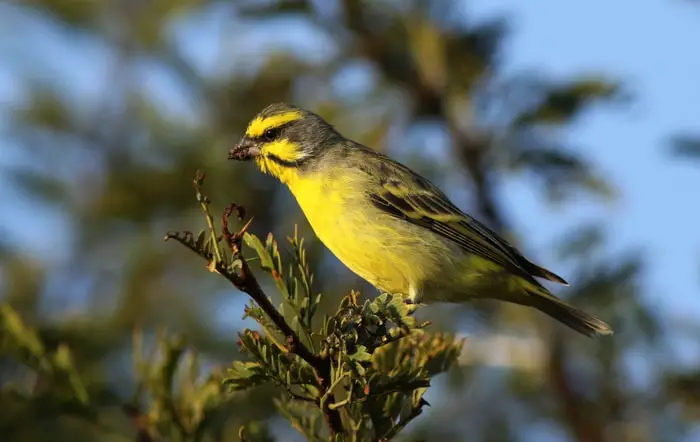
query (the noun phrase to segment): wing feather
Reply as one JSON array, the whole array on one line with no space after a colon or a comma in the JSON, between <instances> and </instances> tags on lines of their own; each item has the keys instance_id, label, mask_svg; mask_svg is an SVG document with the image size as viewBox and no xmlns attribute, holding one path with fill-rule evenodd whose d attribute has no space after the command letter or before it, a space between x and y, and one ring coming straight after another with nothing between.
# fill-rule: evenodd
<instances>
[{"instance_id":1,"label":"wing feather","mask_svg":"<svg viewBox=\"0 0 700 442\"><path fill-rule=\"evenodd\" d=\"M388 214L425 228L453 242L469 253L482 257L502 266L510 272L524 276L535 276L566 284L562 278L530 262L520 252L490 229L458 208L434 185L405 167L379 154L376 153L380 172L379 187L368 194L370 201L378 208Z\"/></svg>"}]
</instances>

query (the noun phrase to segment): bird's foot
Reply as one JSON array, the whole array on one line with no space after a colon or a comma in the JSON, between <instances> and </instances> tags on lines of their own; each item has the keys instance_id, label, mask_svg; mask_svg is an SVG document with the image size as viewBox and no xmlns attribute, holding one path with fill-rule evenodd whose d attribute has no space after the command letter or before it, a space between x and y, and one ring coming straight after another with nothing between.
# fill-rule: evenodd
<instances>
[{"instance_id":1,"label":"bird's foot","mask_svg":"<svg viewBox=\"0 0 700 442\"><path fill-rule=\"evenodd\" d=\"M408 314L410 315L414 314L416 310L420 307L424 306L425 305L421 303L416 301L413 297L404 295L405 294L400 293L392 294L392 296L394 296L402 298L405 304L407 305L408 309Z\"/></svg>"}]
</instances>

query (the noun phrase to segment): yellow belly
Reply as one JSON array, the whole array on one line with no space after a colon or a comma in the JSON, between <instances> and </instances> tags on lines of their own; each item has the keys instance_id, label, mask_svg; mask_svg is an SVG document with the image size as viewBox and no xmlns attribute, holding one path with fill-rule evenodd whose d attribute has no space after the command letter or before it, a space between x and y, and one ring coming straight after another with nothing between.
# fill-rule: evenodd
<instances>
[{"instance_id":1,"label":"yellow belly","mask_svg":"<svg viewBox=\"0 0 700 442\"><path fill-rule=\"evenodd\" d=\"M444 268L451 252L446 244L436 239L432 240L421 228L384 214L370 204L365 195L356 191L358 183L351 183L346 175L341 179L329 179L327 175L325 180L302 176L288 184L315 233L324 244L344 265L377 288L388 292L409 294L411 290L419 289L427 279L431 279Z\"/></svg>"}]
</instances>

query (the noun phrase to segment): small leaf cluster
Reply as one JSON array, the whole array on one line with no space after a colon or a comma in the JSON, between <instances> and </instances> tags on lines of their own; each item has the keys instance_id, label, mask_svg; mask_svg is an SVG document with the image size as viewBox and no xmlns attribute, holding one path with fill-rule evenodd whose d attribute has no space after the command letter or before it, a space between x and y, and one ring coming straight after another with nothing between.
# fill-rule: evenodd
<instances>
[{"instance_id":1,"label":"small leaf cluster","mask_svg":"<svg viewBox=\"0 0 700 442\"><path fill-rule=\"evenodd\" d=\"M464 343L447 334L428 334L424 330L428 323L418 324L413 316L417 306L407 303L402 295L384 293L373 299L360 302L358 293L353 291L343 298L334 314L325 316L320 322L315 317L323 296L313 291L313 279L303 242L296 233L288 239L292 262L286 264L277 241L270 233L264 243L247 231L250 221L234 235L229 230L228 219L235 210L242 221L245 212L235 204L229 205L222 216L222 236L218 236L210 211L210 200L201 192L204 176L199 172L193 182L198 200L206 218L208 229L196 236L188 233L169 233L165 239L174 239L207 260L209 269L223 276L237 288L250 296L251 300L242 317L256 320L259 330L246 329L239 333L238 345L247 359L233 362L222 382L231 391L240 391L271 383L285 391L275 403L280 413L308 440L341 440L364 441L389 440L420 414L427 403L423 398L432 377L447 370L455 361ZM254 262L272 277L282 302L276 308L249 267ZM254 259L243 256L243 242L256 253ZM241 438L251 440L253 432L241 428Z\"/></svg>"},{"instance_id":2,"label":"small leaf cluster","mask_svg":"<svg viewBox=\"0 0 700 442\"><path fill-rule=\"evenodd\" d=\"M352 292L342 300L337 313L326 321L324 333L325 337L325 351L329 351L334 362L333 378L342 383L344 392L341 399L330 407L343 407L350 427L359 440L379 440L390 439L421 413L427 403L423 398L432 377L447 370L456 360L463 345L462 341L449 334L427 333L422 329L429 323L418 324L412 315L415 305L407 304L402 296L385 293L360 304L358 292Z\"/></svg>"},{"instance_id":3,"label":"small leaf cluster","mask_svg":"<svg viewBox=\"0 0 700 442\"><path fill-rule=\"evenodd\" d=\"M220 369L211 370L208 375L202 376L202 364L197 353L187 348L184 338L177 336L169 336L164 332L159 332L152 350L146 352L143 333L137 328L134 333L133 346L133 360L137 383L134 393L129 401L123 407L124 412L134 420L137 431L144 440L202 440L206 432L211 431L210 424L222 411L228 399L222 383L222 374Z\"/></svg>"},{"instance_id":4,"label":"small leaf cluster","mask_svg":"<svg viewBox=\"0 0 700 442\"><path fill-rule=\"evenodd\" d=\"M110 435L123 440L125 435L135 432L137 440L147 442L159 440L197 442L219 432L236 397L227 392L223 382L223 374L220 368L205 370L197 353L187 348L183 337L172 337L161 331L154 336L146 336L137 326L133 335L133 366L136 382L135 388L127 398L102 398L100 386L85 383L85 374L76 368L75 357L67 344L59 343L53 345L34 328L23 320L12 306L5 304L0 306L0 357L9 357L23 374L17 382L5 382L0 390L0 408L9 415L18 414L28 410L45 410L72 416L87 423L104 437ZM110 409L117 401L122 413L131 421L134 432L105 423L102 413L105 399L110 401ZM265 441L265 431L254 420L246 425L250 441Z\"/></svg>"},{"instance_id":5,"label":"small leaf cluster","mask_svg":"<svg viewBox=\"0 0 700 442\"><path fill-rule=\"evenodd\" d=\"M43 401L57 407L64 407L83 416L91 416L90 399L86 387L77 372L74 361L73 355L68 346L59 343L55 348L49 348L34 329L25 323L17 312L10 305L0 305L0 355L8 356L33 372L33 380L32 385L22 385L9 383L2 386L2 395L8 395L21 402L29 401L34 397L41 397Z\"/></svg>"},{"instance_id":6,"label":"small leaf cluster","mask_svg":"<svg viewBox=\"0 0 700 442\"><path fill-rule=\"evenodd\" d=\"M341 410L347 440L378 440L391 438L420 413L426 403L422 396L429 386L431 377L447 370L456 359L464 343L447 334L429 334L422 330L428 323L418 324L413 316L415 306L406 303L402 296L384 293L372 300L360 302L358 293L353 291L343 298L335 314L324 319L319 331L314 328L313 318L322 296L312 291L313 277L306 262L303 242L295 236L289 239L293 264L286 267L277 243L270 234L264 244L253 235L246 233L242 239L257 253L262 269L270 273L283 300L279 309L311 349L319 348L319 356L328 362L330 379L326 388L312 366L293 352L289 342L261 308L251 302L243 315L258 321L263 332L247 329L240 334L239 345L251 360L234 362L223 382L233 390L251 388L264 383L275 383L287 393L276 401L277 410L301 433L309 440L327 440L323 428L322 409Z\"/></svg>"},{"instance_id":7,"label":"small leaf cluster","mask_svg":"<svg viewBox=\"0 0 700 442\"><path fill-rule=\"evenodd\" d=\"M308 264L305 250L303 246L304 240L298 237L296 228L294 236L287 239L292 249L292 263L285 269L277 241L269 234L264 245L256 236L247 233L243 235L244 242L255 251L259 258L261 268L271 274L278 290L282 297L282 303L279 307L279 311L297 333L304 338L305 342L313 350L315 346L314 340L309 332L312 328L312 321L322 298L321 293L314 293L312 289L313 277ZM260 318L263 314L261 309L251 302L245 312L244 317Z\"/></svg>"},{"instance_id":8,"label":"small leaf cluster","mask_svg":"<svg viewBox=\"0 0 700 442\"><path fill-rule=\"evenodd\" d=\"M271 234L263 242L246 230L250 222L233 235L228 228L228 218L237 208L241 219L244 215L240 208L230 204L222 218L222 235L218 235L209 211L210 202L199 190L204 176L198 175L194 182L198 201L205 214L208 228L196 236L188 232L167 235L207 260L209 270L222 276L252 298L242 317L255 319L259 328L241 330L237 344L245 358L233 362L224 375L221 369L203 369L199 356L187 347L183 338L168 336L165 332L147 333L137 327L133 336L133 358L136 387L131 396L118 398L121 410L131 421L138 440L201 441L219 432L235 401L245 396L244 391L266 384L276 385L282 393L274 402L279 413L309 441L374 441L392 439L428 405L423 398L432 377L450 369L464 343L451 335L425 332L426 323L418 323L413 315L417 307L396 294L382 294L370 300L361 300L358 292L352 291L342 299L334 313L318 317L323 296L314 291L313 279L303 241L296 233L287 239L289 256L284 258L281 248ZM90 423L101 432L119 434L99 418L100 398L91 393L96 386L85 384L75 366L71 350L64 344L47 345L36 331L25 324L11 307L4 305L0 307L0 354L7 354L31 371L37 379L25 396L25 403L53 403ZM274 440L264 423L250 421L239 428L239 440L251 442ZM253 263L272 277L280 302L277 308L265 293L251 268ZM21 390L5 384L1 393L16 391L13 397L23 398ZM255 252L255 257L247 258L242 251L244 243Z\"/></svg>"}]
</instances>

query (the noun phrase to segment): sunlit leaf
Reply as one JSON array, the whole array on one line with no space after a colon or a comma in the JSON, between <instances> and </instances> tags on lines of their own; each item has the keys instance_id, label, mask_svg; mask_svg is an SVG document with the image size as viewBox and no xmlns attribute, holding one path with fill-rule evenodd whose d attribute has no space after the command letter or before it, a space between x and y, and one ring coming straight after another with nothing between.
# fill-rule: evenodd
<instances>
[{"instance_id":1,"label":"sunlit leaf","mask_svg":"<svg viewBox=\"0 0 700 442\"><path fill-rule=\"evenodd\" d=\"M523 113L516 119L515 124L521 126L536 124L557 125L570 122L577 117L593 103L612 99L618 96L620 92L620 85L606 80L605 79L583 79L555 86L544 92L539 104L533 108Z\"/></svg>"}]
</instances>

